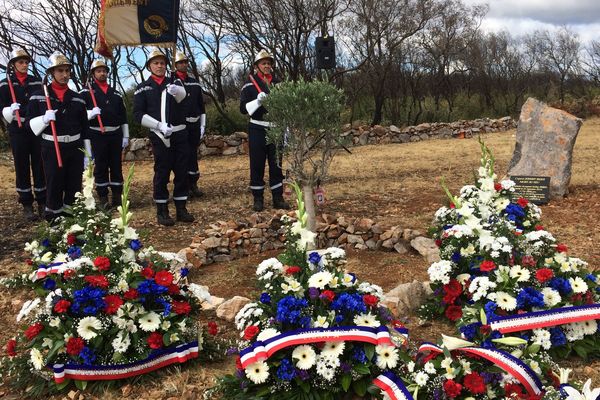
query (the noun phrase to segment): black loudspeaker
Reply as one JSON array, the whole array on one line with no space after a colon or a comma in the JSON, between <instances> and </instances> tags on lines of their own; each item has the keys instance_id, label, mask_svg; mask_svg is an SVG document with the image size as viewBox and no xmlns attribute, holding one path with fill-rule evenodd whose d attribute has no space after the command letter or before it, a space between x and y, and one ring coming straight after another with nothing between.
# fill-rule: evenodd
<instances>
[{"instance_id":1,"label":"black loudspeaker","mask_svg":"<svg viewBox=\"0 0 600 400\"><path fill-rule=\"evenodd\" d=\"M321 69L335 69L336 67L335 44L333 36L329 36L325 37L316 37L315 41L316 59L316 68Z\"/></svg>"}]
</instances>

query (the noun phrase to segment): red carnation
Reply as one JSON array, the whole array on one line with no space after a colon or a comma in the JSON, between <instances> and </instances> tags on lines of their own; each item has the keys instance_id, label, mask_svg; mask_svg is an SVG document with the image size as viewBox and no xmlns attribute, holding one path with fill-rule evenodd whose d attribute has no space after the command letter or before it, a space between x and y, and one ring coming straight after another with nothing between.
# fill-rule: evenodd
<instances>
[{"instance_id":1,"label":"red carnation","mask_svg":"<svg viewBox=\"0 0 600 400\"><path fill-rule=\"evenodd\" d=\"M72 234L68 234L67 236L66 243L69 245L73 245L75 244L77 240L75 235Z\"/></svg>"},{"instance_id":2,"label":"red carnation","mask_svg":"<svg viewBox=\"0 0 600 400\"><path fill-rule=\"evenodd\" d=\"M29 266L33 265L33 260L29 258L27 259L26 260L27 265L31 265Z\"/></svg>"},{"instance_id":3,"label":"red carnation","mask_svg":"<svg viewBox=\"0 0 600 400\"><path fill-rule=\"evenodd\" d=\"M455 321L462 317L462 310L460 306L455 305L451 305L446 309L445 314L445 315L450 321Z\"/></svg>"},{"instance_id":4,"label":"red carnation","mask_svg":"<svg viewBox=\"0 0 600 400\"><path fill-rule=\"evenodd\" d=\"M442 240L441 239L437 239L436 238L435 243L437 247L441 247L442 243Z\"/></svg>"},{"instance_id":5,"label":"red carnation","mask_svg":"<svg viewBox=\"0 0 600 400\"><path fill-rule=\"evenodd\" d=\"M297 266L288 266L285 272L288 275L293 275L300 272L301 271L301 267Z\"/></svg>"},{"instance_id":6,"label":"red carnation","mask_svg":"<svg viewBox=\"0 0 600 400\"><path fill-rule=\"evenodd\" d=\"M319 297L324 300L331 302L333 301L335 297L335 293L333 291L329 290L326 290L322 291Z\"/></svg>"},{"instance_id":7,"label":"red carnation","mask_svg":"<svg viewBox=\"0 0 600 400\"><path fill-rule=\"evenodd\" d=\"M179 315L185 314L189 314L191 312L191 308L190 304L186 301L173 301L172 304L172 311Z\"/></svg>"},{"instance_id":8,"label":"red carnation","mask_svg":"<svg viewBox=\"0 0 600 400\"><path fill-rule=\"evenodd\" d=\"M248 327L244 330L244 339L249 340L253 339L259 332L259 327L253 325Z\"/></svg>"},{"instance_id":9,"label":"red carnation","mask_svg":"<svg viewBox=\"0 0 600 400\"><path fill-rule=\"evenodd\" d=\"M477 372L473 372L465 376L463 383L466 388L473 394L481 394L486 393L487 389L483 378Z\"/></svg>"},{"instance_id":10,"label":"red carnation","mask_svg":"<svg viewBox=\"0 0 600 400\"><path fill-rule=\"evenodd\" d=\"M39 322L30 326L25 330L24 335L28 338L26 339L31 340L34 338L43 330L44 326L40 323Z\"/></svg>"},{"instance_id":11,"label":"red carnation","mask_svg":"<svg viewBox=\"0 0 600 400\"><path fill-rule=\"evenodd\" d=\"M363 296L363 300L366 306L370 307L374 307L378 304L379 300L379 298L373 295L368 294Z\"/></svg>"},{"instance_id":12,"label":"red carnation","mask_svg":"<svg viewBox=\"0 0 600 400\"><path fill-rule=\"evenodd\" d=\"M568 248L567 245L560 243L562 244L557 244L556 248L557 252L562 253L566 253L568 252Z\"/></svg>"},{"instance_id":13,"label":"red carnation","mask_svg":"<svg viewBox=\"0 0 600 400\"><path fill-rule=\"evenodd\" d=\"M208 327L208 333L213 336L216 336L218 332L218 327L217 323L213 321L209 321L207 325Z\"/></svg>"},{"instance_id":14,"label":"red carnation","mask_svg":"<svg viewBox=\"0 0 600 400\"><path fill-rule=\"evenodd\" d=\"M505 392L505 398L523 398L525 394L524 394L522 389L520 385L518 384L511 383L507 383L504 388Z\"/></svg>"},{"instance_id":15,"label":"red carnation","mask_svg":"<svg viewBox=\"0 0 600 400\"><path fill-rule=\"evenodd\" d=\"M522 265L528 267L532 267L536 266L537 262L535 258L534 257L529 255L526 255L522 257L521 262Z\"/></svg>"},{"instance_id":16,"label":"red carnation","mask_svg":"<svg viewBox=\"0 0 600 400\"><path fill-rule=\"evenodd\" d=\"M152 349L159 349L163 347L163 337L160 333L156 332L152 332L147 339L148 346Z\"/></svg>"},{"instance_id":17,"label":"red carnation","mask_svg":"<svg viewBox=\"0 0 600 400\"><path fill-rule=\"evenodd\" d=\"M483 261L480 265L480 271L484 272L488 272L493 270L496 268L496 264L492 261L486 260L487 261Z\"/></svg>"},{"instance_id":18,"label":"red carnation","mask_svg":"<svg viewBox=\"0 0 600 400\"><path fill-rule=\"evenodd\" d=\"M96 286L102 288L108 288L109 284L109 283L106 277L102 275L89 275L84 277L84 280L88 283L93 286Z\"/></svg>"},{"instance_id":19,"label":"red carnation","mask_svg":"<svg viewBox=\"0 0 600 400\"><path fill-rule=\"evenodd\" d=\"M104 300L106 304L104 311L108 314L115 314L124 302L123 301L118 295L113 294L105 296Z\"/></svg>"},{"instance_id":20,"label":"red carnation","mask_svg":"<svg viewBox=\"0 0 600 400\"><path fill-rule=\"evenodd\" d=\"M237 356L236 361L236 368L239 370L244 370L244 369L241 362L241 357L239 356Z\"/></svg>"},{"instance_id":21,"label":"red carnation","mask_svg":"<svg viewBox=\"0 0 600 400\"><path fill-rule=\"evenodd\" d=\"M522 197L521 197L517 200L517 204L522 207L525 208L529 203L530 202L526 199Z\"/></svg>"},{"instance_id":22,"label":"red carnation","mask_svg":"<svg viewBox=\"0 0 600 400\"><path fill-rule=\"evenodd\" d=\"M16 356L16 347L17 343L15 339L11 339L7 342L6 347L6 352L8 356L12 357Z\"/></svg>"},{"instance_id":23,"label":"red carnation","mask_svg":"<svg viewBox=\"0 0 600 400\"><path fill-rule=\"evenodd\" d=\"M66 350L69 355L74 356L78 356L83 349L85 345L85 343L83 339L78 337L71 337L68 341L66 346Z\"/></svg>"},{"instance_id":24,"label":"red carnation","mask_svg":"<svg viewBox=\"0 0 600 400\"><path fill-rule=\"evenodd\" d=\"M54 311L57 313L63 313L67 312L71 304L72 303L68 301L63 299L64 300L60 300L55 304L54 309Z\"/></svg>"},{"instance_id":25,"label":"red carnation","mask_svg":"<svg viewBox=\"0 0 600 400\"><path fill-rule=\"evenodd\" d=\"M94 259L94 265L97 269L101 271L105 271L109 270L110 266L110 259L106 257L102 256L99 256Z\"/></svg>"},{"instance_id":26,"label":"red carnation","mask_svg":"<svg viewBox=\"0 0 600 400\"><path fill-rule=\"evenodd\" d=\"M552 270L553 269L545 268L541 268L536 271L535 274L536 279L541 283L544 283L552 278L553 278L554 274Z\"/></svg>"},{"instance_id":27,"label":"red carnation","mask_svg":"<svg viewBox=\"0 0 600 400\"><path fill-rule=\"evenodd\" d=\"M448 379L443 385L444 391L447 396L452 399L458 396L462 390L462 385L458 383L451 379Z\"/></svg>"},{"instance_id":28,"label":"red carnation","mask_svg":"<svg viewBox=\"0 0 600 400\"><path fill-rule=\"evenodd\" d=\"M167 287L171 285L173 282L173 274L168 271L163 270L156 273L154 277L156 283L159 285Z\"/></svg>"},{"instance_id":29,"label":"red carnation","mask_svg":"<svg viewBox=\"0 0 600 400\"><path fill-rule=\"evenodd\" d=\"M453 304L456 299L462 294L463 288L461 284L455 279L451 279L449 283L443 286L443 290L445 294L443 301L447 304Z\"/></svg>"},{"instance_id":30,"label":"red carnation","mask_svg":"<svg viewBox=\"0 0 600 400\"><path fill-rule=\"evenodd\" d=\"M154 272L151 267L146 267L142 269L141 273L146 279L150 279L151 278L154 276Z\"/></svg>"},{"instance_id":31,"label":"red carnation","mask_svg":"<svg viewBox=\"0 0 600 400\"><path fill-rule=\"evenodd\" d=\"M536 225L535 228L536 231L544 230L544 227L541 225Z\"/></svg>"},{"instance_id":32,"label":"red carnation","mask_svg":"<svg viewBox=\"0 0 600 400\"><path fill-rule=\"evenodd\" d=\"M456 205L452 202L450 202L449 206L451 209L455 209L456 207Z\"/></svg>"},{"instance_id":33,"label":"red carnation","mask_svg":"<svg viewBox=\"0 0 600 400\"><path fill-rule=\"evenodd\" d=\"M494 184L494 187L495 191L500 191L502 190L502 186L501 184L497 182L497 183Z\"/></svg>"},{"instance_id":34,"label":"red carnation","mask_svg":"<svg viewBox=\"0 0 600 400\"><path fill-rule=\"evenodd\" d=\"M136 289L134 288L130 288L124 293L123 298L126 300L133 300L137 298L138 297L138 293Z\"/></svg>"},{"instance_id":35,"label":"red carnation","mask_svg":"<svg viewBox=\"0 0 600 400\"><path fill-rule=\"evenodd\" d=\"M68 269L63 272L63 276L65 279L69 279L75 276L76 274L75 270L71 269Z\"/></svg>"},{"instance_id":36,"label":"red carnation","mask_svg":"<svg viewBox=\"0 0 600 400\"><path fill-rule=\"evenodd\" d=\"M168 293L171 295L176 295L180 293L180 288L175 284L170 284L168 288Z\"/></svg>"}]
</instances>

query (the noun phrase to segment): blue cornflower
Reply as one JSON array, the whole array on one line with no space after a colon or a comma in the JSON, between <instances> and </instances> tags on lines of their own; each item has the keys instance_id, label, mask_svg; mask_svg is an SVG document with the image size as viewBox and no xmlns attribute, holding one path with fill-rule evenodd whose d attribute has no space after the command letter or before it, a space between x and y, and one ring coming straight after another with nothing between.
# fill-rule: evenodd
<instances>
[{"instance_id":1,"label":"blue cornflower","mask_svg":"<svg viewBox=\"0 0 600 400\"><path fill-rule=\"evenodd\" d=\"M270 304L271 302L271 297L268 293L264 292L260 295L260 302L264 304Z\"/></svg>"},{"instance_id":2,"label":"blue cornflower","mask_svg":"<svg viewBox=\"0 0 600 400\"><path fill-rule=\"evenodd\" d=\"M68 248L67 252L70 258L73 260L80 258L82 255L82 251L80 247L76 246L72 246Z\"/></svg>"},{"instance_id":3,"label":"blue cornflower","mask_svg":"<svg viewBox=\"0 0 600 400\"><path fill-rule=\"evenodd\" d=\"M567 342L566 336L563 331L560 327L556 327L549 329L551 336L551 342L553 347L556 346L561 346L566 344Z\"/></svg>"},{"instance_id":4,"label":"blue cornflower","mask_svg":"<svg viewBox=\"0 0 600 400\"><path fill-rule=\"evenodd\" d=\"M96 355L94 354L93 350L86 346L85 345L79 355L83 360L83 364L86 365L92 365L96 359Z\"/></svg>"},{"instance_id":5,"label":"blue cornflower","mask_svg":"<svg viewBox=\"0 0 600 400\"><path fill-rule=\"evenodd\" d=\"M332 302L331 307L334 310L339 314L348 314L353 315L366 312L366 307L363 300L362 296L360 294L356 293L351 294L347 293L342 293Z\"/></svg>"},{"instance_id":6,"label":"blue cornflower","mask_svg":"<svg viewBox=\"0 0 600 400\"><path fill-rule=\"evenodd\" d=\"M281 380L288 381L292 380L295 376L296 374L295 369L292 363L289 359L283 359L276 373L277 377Z\"/></svg>"},{"instance_id":7,"label":"blue cornflower","mask_svg":"<svg viewBox=\"0 0 600 400\"><path fill-rule=\"evenodd\" d=\"M572 288L570 282L566 279L558 277L555 277L550 280L549 285L552 288L556 290L562 295L566 295L571 293L572 292Z\"/></svg>"},{"instance_id":8,"label":"blue cornflower","mask_svg":"<svg viewBox=\"0 0 600 400\"><path fill-rule=\"evenodd\" d=\"M522 288L517 296L517 307L521 309L528 307L536 307L541 308L545 306L543 294L531 287Z\"/></svg>"},{"instance_id":9,"label":"blue cornflower","mask_svg":"<svg viewBox=\"0 0 600 400\"><path fill-rule=\"evenodd\" d=\"M471 323L473 324L466 325L459 328L460 331L465 338L465 339L469 341L473 341L476 336L478 332L478 330L481 325L480 323Z\"/></svg>"},{"instance_id":10,"label":"blue cornflower","mask_svg":"<svg viewBox=\"0 0 600 400\"><path fill-rule=\"evenodd\" d=\"M189 274L189 269L184 267L180 269L180 276L183 277L187 277Z\"/></svg>"},{"instance_id":11,"label":"blue cornflower","mask_svg":"<svg viewBox=\"0 0 600 400\"><path fill-rule=\"evenodd\" d=\"M363 364L367 362L368 361L364 350L363 347L357 346L358 347L354 347L352 354L352 359L357 362L361 364Z\"/></svg>"},{"instance_id":12,"label":"blue cornflower","mask_svg":"<svg viewBox=\"0 0 600 400\"><path fill-rule=\"evenodd\" d=\"M460 253L461 252L454 252L451 257L451 259L454 263L458 263L461 259L462 257Z\"/></svg>"},{"instance_id":13,"label":"blue cornflower","mask_svg":"<svg viewBox=\"0 0 600 400\"><path fill-rule=\"evenodd\" d=\"M308 305L308 301L305 299L298 299L293 296L286 296L279 301L277 305L277 311L276 315L277 321L282 323L297 324L302 316L302 313Z\"/></svg>"},{"instance_id":14,"label":"blue cornflower","mask_svg":"<svg viewBox=\"0 0 600 400\"><path fill-rule=\"evenodd\" d=\"M156 284L153 279L147 279L140 283L137 288L138 293L142 295L158 295L166 293L169 289L167 287Z\"/></svg>"},{"instance_id":15,"label":"blue cornflower","mask_svg":"<svg viewBox=\"0 0 600 400\"><path fill-rule=\"evenodd\" d=\"M103 299L106 294L105 290L88 286L83 288L74 292L72 304L70 308L71 312L77 315L95 315L107 305Z\"/></svg>"},{"instance_id":16,"label":"blue cornflower","mask_svg":"<svg viewBox=\"0 0 600 400\"><path fill-rule=\"evenodd\" d=\"M135 251L139 250L142 246L142 244L140 240L136 239L134 240L132 240L129 245L130 248Z\"/></svg>"},{"instance_id":17,"label":"blue cornflower","mask_svg":"<svg viewBox=\"0 0 600 400\"><path fill-rule=\"evenodd\" d=\"M172 306L171 303L161 298L160 298L156 300L158 301L157 302L162 305L164 309L162 314L164 315L162 316L167 316L170 314Z\"/></svg>"},{"instance_id":18,"label":"blue cornflower","mask_svg":"<svg viewBox=\"0 0 600 400\"><path fill-rule=\"evenodd\" d=\"M308 261L313 264L319 264L319 261L320 263L322 257L316 252L311 252L309 255Z\"/></svg>"},{"instance_id":19,"label":"blue cornflower","mask_svg":"<svg viewBox=\"0 0 600 400\"><path fill-rule=\"evenodd\" d=\"M50 291L52 290L56 287L56 283L53 279L48 278L44 280L43 287L43 288Z\"/></svg>"},{"instance_id":20,"label":"blue cornflower","mask_svg":"<svg viewBox=\"0 0 600 400\"><path fill-rule=\"evenodd\" d=\"M45 238L41 243L42 246L45 247L49 247L50 245L50 240L47 238Z\"/></svg>"},{"instance_id":21,"label":"blue cornflower","mask_svg":"<svg viewBox=\"0 0 600 400\"><path fill-rule=\"evenodd\" d=\"M495 312L497 308L497 304L493 301L489 301L485 304L484 308L488 321L496 317L497 316Z\"/></svg>"}]
</instances>

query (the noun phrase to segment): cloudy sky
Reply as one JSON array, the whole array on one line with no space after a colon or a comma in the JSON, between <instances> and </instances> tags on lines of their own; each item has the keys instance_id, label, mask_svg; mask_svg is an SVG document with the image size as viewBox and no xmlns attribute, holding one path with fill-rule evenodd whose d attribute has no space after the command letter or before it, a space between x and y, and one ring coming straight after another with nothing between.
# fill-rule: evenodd
<instances>
[{"instance_id":1,"label":"cloudy sky","mask_svg":"<svg viewBox=\"0 0 600 400\"><path fill-rule=\"evenodd\" d=\"M483 29L495 31L505 29L514 34L521 34L531 32L537 29L555 29L562 25L567 25L580 35L581 39L585 42L595 39L600 39L600 0L462 0L467 4L489 4L489 11L483 25Z\"/></svg>"}]
</instances>

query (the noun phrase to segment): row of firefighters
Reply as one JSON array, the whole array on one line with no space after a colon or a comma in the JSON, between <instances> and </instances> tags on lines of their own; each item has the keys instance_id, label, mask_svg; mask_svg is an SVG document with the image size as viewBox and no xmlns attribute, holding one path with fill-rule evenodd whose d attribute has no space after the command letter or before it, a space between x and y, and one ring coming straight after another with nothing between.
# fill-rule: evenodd
<instances>
[{"instance_id":1,"label":"row of firefighters","mask_svg":"<svg viewBox=\"0 0 600 400\"><path fill-rule=\"evenodd\" d=\"M73 63L58 51L50 56L50 64L42 81L28 73L31 57L23 48L12 51L7 68L7 77L0 82L0 108L9 136L14 159L18 200L22 204L25 217L32 222L41 217L52 222L65 213L82 187L82 174L92 157L94 161L94 176L99 202L106 208L120 205L123 187L122 152L129 144L129 129L122 95L107 83L109 68L102 59L94 61L90 67L88 84L78 93L68 88ZM204 194L199 188L198 148L205 132L206 116L201 86L188 72L188 57L177 51L175 58L175 72L168 74L168 58L157 48L149 53L145 66L152 75L138 86L134 93L133 117L148 130L154 158L153 197L156 206L158 224L173 226L176 221L193 222L194 218L186 208L188 197L200 197ZM264 119L267 111L262 103L277 80L273 78L274 58L262 49L255 57L254 70L241 90L240 111L250 116L248 130L250 173L250 187L255 212L263 210L265 162L269 162L269 182L274 208L289 209L283 198L283 175L275 146L266 142L266 130L271 125ZM168 205L171 197L168 190L172 172L174 177L172 199L175 205L175 220L170 216ZM34 200L39 205L35 213Z\"/></svg>"}]
</instances>

